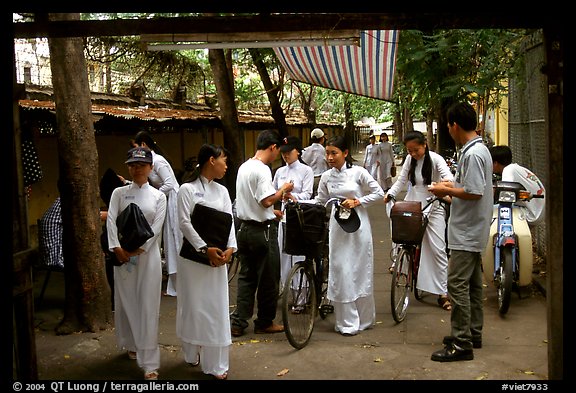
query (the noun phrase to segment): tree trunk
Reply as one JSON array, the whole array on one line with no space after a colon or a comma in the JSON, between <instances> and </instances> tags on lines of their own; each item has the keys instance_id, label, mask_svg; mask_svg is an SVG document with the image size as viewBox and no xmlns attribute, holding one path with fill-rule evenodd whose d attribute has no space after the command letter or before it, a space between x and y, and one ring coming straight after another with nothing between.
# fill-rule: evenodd
<instances>
[{"instance_id":1,"label":"tree trunk","mask_svg":"<svg viewBox=\"0 0 576 393\"><path fill-rule=\"evenodd\" d=\"M249 49L250 54L259 73L263 85L268 97L273 118L274 118L278 131L282 137L288 136L288 130L283 109L282 109L278 95L279 87L273 84L269 76L269 74L263 61L261 51L255 48Z\"/></svg>"},{"instance_id":2,"label":"tree trunk","mask_svg":"<svg viewBox=\"0 0 576 393\"><path fill-rule=\"evenodd\" d=\"M449 133L448 128L447 111L448 109L454 101L453 99L442 99L441 104L440 111L437 117L438 117L437 145L437 152L444 157L451 156L454 151L456 151L455 143Z\"/></svg>"},{"instance_id":3,"label":"tree trunk","mask_svg":"<svg viewBox=\"0 0 576 393\"><path fill-rule=\"evenodd\" d=\"M399 143L402 143L404 135L404 129L402 121L402 117L399 106L396 106L396 110L394 112L394 124L396 141Z\"/></svg>"},{"instance_id":4,"label":"tree trunk","mask_svg":"<svg viewBox=\"0 0 576 393\"><path fill-rule=\"evenodd\" d=\"M404 131L405 133L409 132L414 131L413 121L411 113L409 107L406 105L403 110L404 126Z\"/></svg>"},{"instance_id":5,"label":"tree trunk","mask_svg":"<svg viewBox=\"0 0 576 393\"><path fill-rule=\"evenodd\" d=\"M91 110L91 103L86 64L83 52L83 43L81 38L49 38L50 57L56 109L56 120L58 128L57 142L59 161L59 188L61 199L63 227L63 249L65 264L65 289L66 299L63 319L57 329L57 334L68 334L80 331L93 332L110 327L112 321L111 302L111 293L106 279L104 257L99 240L102 226L99 217L99 188L97 175L98 171L98 159ZM79 14L49 14L50 20L80 20Z\"/></svg>"},{"instance_id":6,"label":"tree trunk","mask_svg":"<svg viewBox=\"0 0 576 393\"><path fill-rule=\"evenodd\" d=\"M428 146L430 151L436 151L436 142L434 137L433 122L433 113L432 109L427 111L426 120L427 140Z\"/></svg>"},{"instance_id":7,"label":"tree trunk","mask_svg":"<svg viewBox=\"0 0 576 393\"><path fill-rule=\"evenodd\" d=\"M223 49L209 49L209 60L212 70L216 88L218 101L222 123L224 138L224 144L230 153L228 169L224 181L231 198L233 202L236 195L236 178L239 166L244 162L244 153L242 149L243 141L241 137L237 110L234 99L234 86L230 81L232 80L228 70Z\"/></svg>"},{"instance_id":8,"label":"tree trunk","mask_svg":"<svg viewBox=\"0 0 576 393\"><path fill-rule=\"evenodd\" d=\"M347 145L349 146L349 155L354 159L354 152L358 151L357 140L354 135L354 122L351 107L351 103L349 95L345 93L344 98L344 104L345 124L344 133Z\"/></svg>"}]
</instances>

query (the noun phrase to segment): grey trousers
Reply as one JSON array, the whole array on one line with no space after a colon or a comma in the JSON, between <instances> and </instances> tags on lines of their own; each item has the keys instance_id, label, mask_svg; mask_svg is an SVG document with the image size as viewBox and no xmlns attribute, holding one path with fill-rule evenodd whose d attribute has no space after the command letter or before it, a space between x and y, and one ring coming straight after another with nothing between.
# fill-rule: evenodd
<instances>
[{"instance_id":1,"label":"grey trousers","mask_svg":"<svg viewBox=\"0 0 576 393\"><path fill-rule=\"evenodd\" d=\"M483 304L482 299L483 295L481 263L481 253L456 250L451 250L451 253L448 266L448 290L452 305L451 318L451 334L455 339L455 344L464 349L472 349L472 338L476 339L481 339L482 335L483 319Z\"/></svg>"}]
</instances>

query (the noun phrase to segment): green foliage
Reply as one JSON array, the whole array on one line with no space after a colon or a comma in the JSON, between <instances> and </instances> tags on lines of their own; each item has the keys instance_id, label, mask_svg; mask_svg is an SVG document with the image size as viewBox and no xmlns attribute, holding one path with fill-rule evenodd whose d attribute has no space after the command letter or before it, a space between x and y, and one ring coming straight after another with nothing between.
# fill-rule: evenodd
<instances>
[{"instance_id":1,"label":"green foliage","mask_svg":"<svg viewBox=\"0 0 576 393\"><path fill-rule=\"evenodd\" d=\"M489 29L466 30L459 29L425 31L405 30L400 31L394 94L392 103L319 87L312 87L300 82L286 81L284 73L272 49L259 49L273 84L279 88L282 105L287 112L296 107L316 109L317 121L343 121L344 96L349 100L352 113L355 119L367 116L376 118L378 122L391 120L393 111L407 109L417 119L429 113L437 113L443 99L473 99L479 101L490 95L490 106L498 105L503 94L507 92L506 80L516 72L519 56L518 50L521 40L528 32L521 30ZM215 92L212 74L205 50L195 50L167 52L148 52L142 49L137 37L106 37L89 41L90 55L91 60L111 63L115 71L129 74L128 84L143 83L149 96L156 98L169 98L176 87L182 84L188 88L188 100ZM233 50L234 76L236 99L239 109L267 108L268 100L248 50ZM117 13L113 14L82 14L83 19L146 18L188 16L194 14L138 13Z\"/></svg>"},{"instance_id":2,"label":"green foliage","mask_svg":"<svg viewBox=\"0 0 576 393\"><path fill-rule=\"evenodd\" d=\"M402 107L408 107L412 114L438 110L443 99L448 98L457 100L466 99L482 99L489 94L492 98L490 105L495 106L499 104L502 95L506 93L506 80L515 74L519 53L518 49L522 38L527 34L524 30L485 29L473 30L454 29L428 32L405 30L400 33L397 67L395 98Z\"/></svg>"}]
</instances>

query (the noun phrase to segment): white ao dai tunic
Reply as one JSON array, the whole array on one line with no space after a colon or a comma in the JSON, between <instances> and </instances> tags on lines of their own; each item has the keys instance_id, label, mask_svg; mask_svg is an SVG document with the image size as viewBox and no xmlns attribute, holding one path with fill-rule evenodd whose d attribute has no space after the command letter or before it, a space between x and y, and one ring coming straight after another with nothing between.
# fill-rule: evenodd
<instances>
[{"instance_id":1,"label":"white ao dai tunic","mask_svg":"<svg viewBox=\"0 0 576 393\"><path fill-rule=\"evenodd\" d=\"M448 262L447 258L445 232L446 228L445 213L444 209L435 203L424 212L428 215L429 222L422 241L417 285L418 289L435 294L443 295L447 293L447 270ZM416 184L408 189L405 197L405 201L420 201L423 207L427 205L426 199L434 194L429 192L421 174L424 157L417 161L415 176ZM452 181L454 177L442 156L434 152L429 151L432 162L432 181L437 182L444 180ZM388 193L396 196L409 182L408 178L412 157L408 155L397 179Z\"/></svg>"},{"instance_id":2,"label":"white ao dai tunic","mask_svg":"<svg viewBox=\"0 0 576 393\"><path fill-rule=\"evenodd\" d=\"M384 192L378 183L366 169L356 165L347 169L345 163L342 168L333 168L323 173L321 177L316 198L317 202L324 203L329 199L335 197L341 199L358 199L362 204L355 208L361 222L359 229L355 232L349 234L343 230L334 217L334 208L330 215L329 228L329 272L328 299L343 303L353 302L360 297L373 296L373 263L374 257L371 225L366 207L384 198Z\"/></svg>"},{"instance_id":3,"label":"white ao dai tunic","mask_svg":"<svg viewBox=\"0 0 576 393\"><path fill-rule=\"evenodd\" d=\"M227 346L232 344L229 311L228 277L226 265L214 267L185 259L178 256L177 304L176 327L178 337L183 341L189 344L211 346ZM197 250L205 244L194 229L190 220L190 215L197 203L225 212L232 214L232 205L228 191L223 185L200 176L196 181L182 184L178 196L178 216L180 228L183 234ZM237 249L234 224L232 225L227 244L228 248Z\"/></svg>"},{"instance_id":4,"label":"white ao dai tunic","mask_svg":"<svg viewBox=\"0 0 576 393\"><path fill-rule=\"evenodd\" d=\"M135 182L129 185L116 188L112 194L108 211L107 225L109 247L111 251L116 247L120 247L116 222L118 215L132 202L136 203L142 211L155 234L141 247L145 252L137 256L134 264L130 262L123 265L114 267L115 315L115 330L118 346L138 353L137 358L139 366L146 371L158 370L160 363L160 354L158 344L158 327L161 295L162 275L160 248L160 236L166 213L166 198L164 194L147 183L139 187Z\"/></svg>"}]
</instances>

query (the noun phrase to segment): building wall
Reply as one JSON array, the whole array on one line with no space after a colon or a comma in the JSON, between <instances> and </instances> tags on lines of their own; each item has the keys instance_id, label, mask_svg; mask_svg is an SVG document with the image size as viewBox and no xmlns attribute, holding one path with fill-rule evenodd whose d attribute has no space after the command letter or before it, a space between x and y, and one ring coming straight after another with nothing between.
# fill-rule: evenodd
<instances>
[{"instance_id":1,"label":"building wall","mask_svg":"<svg viewBox=\"0 0 576 393\"><path fill-rule=\"evenodd\" d=\"M51 205L59 195L57 184L58 178L58 162L57 139L54 135L41 135L38 129L35 128L33 137L43 174L42 180L32 185L29 190L28 210L29 214L29 225L35 227L37 221ZM187 159L196 160L197 152L203 143L223 144L224 137L221 129L204 127L197 130L177 132L152 133L155 141L166 154L178 176L184 173L184 164ZM96 135L96 147L98 151L99 166L97 176L99 180L107 169L111 168L118 174L128 178L128 171L124 163L127 152L130 148L130 139L133 135L119 132L114 134ZM245 130L243 134L244 142L244 158L252 157L255 153L256 139L260 130ZM310 132L313 127L296 125L297 126L289 126L289 134L297 136L303 140L303 147L310 145ZM340 126L322 127L328 137L343 131ZM284 164L280 156L272 165L273 170Z\"/></svg>"}]
</instances>

